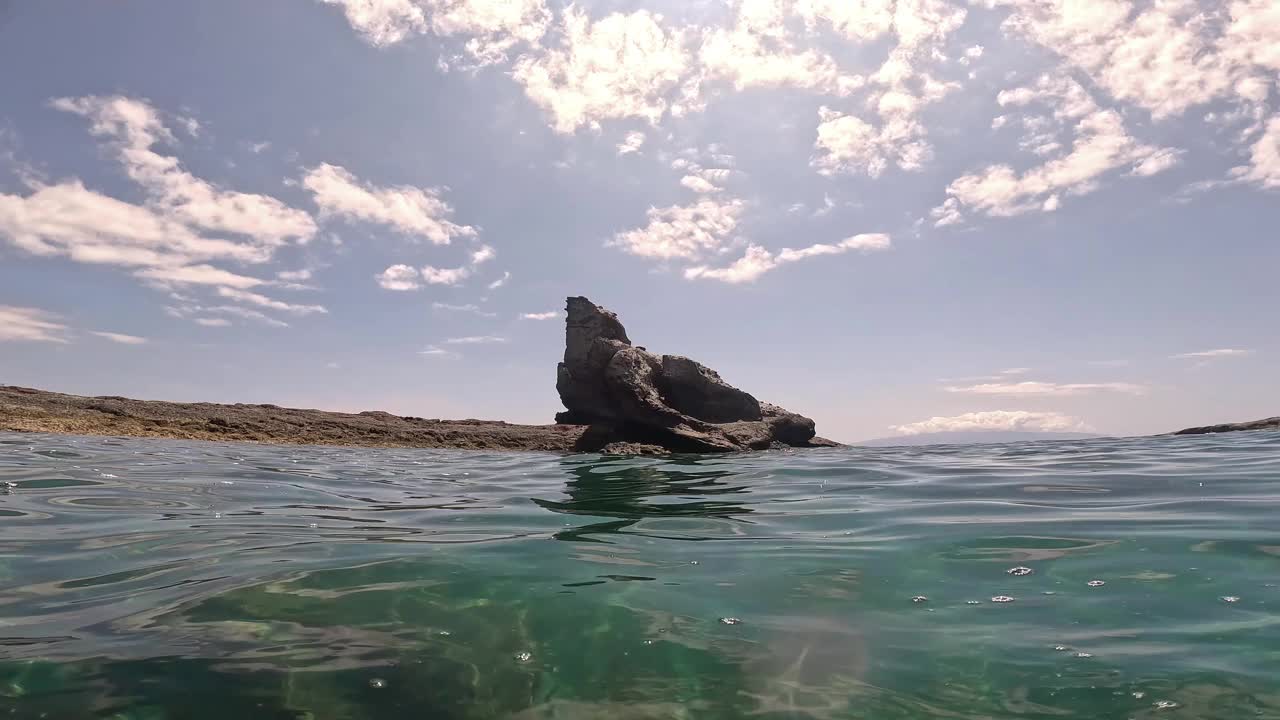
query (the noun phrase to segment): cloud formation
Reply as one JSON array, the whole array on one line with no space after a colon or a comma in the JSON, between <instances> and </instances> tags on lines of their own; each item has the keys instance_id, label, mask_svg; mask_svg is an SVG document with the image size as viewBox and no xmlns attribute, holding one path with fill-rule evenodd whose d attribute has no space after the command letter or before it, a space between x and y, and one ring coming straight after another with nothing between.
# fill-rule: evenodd
<instances>
[{"instance_id":1,"label":"cloud formation","mask_svg":"<svg viewBox=\"0 0 1280 720\"><path fill-rule=\"evenodd\" d=\"M1026 397L1053 397L1072 396L1108 392L1132 395L1143 395L1148 391L1145 385L1120 382L1096 383L1057 383L1034 381L1024 381L1012 383L987 383L965 386L945 386L945 392L963 394Z\"/></svg>"},{"instance_id":2,"label":"cloud formation","mask_svg":"<svg viewBox=\"0 0 1280 720\"><path fill-rule=\"evenodd\" d=\"M343 167L322 163L309 171L302 180L302 185L312 193L314 201L320 208L322 218L336 217L348 220L374 223L388 226L405 235L424 239L436 245L448 245L455 237L474 237L477 233L475 228L454 223L449 219L454 209L440 197L442 189L405 186L380 187L361 181Z\"/></svg>"},{"instance_id":3,"label":"cloud formation","mask_svg":"<svg viewBox=\"0 0 1280 720\"><path fill-rule=\"evenodd\" d=\"M69 342L69 329L65 324L58 322L59 318L55 315L39 309L0 305L0 342L46 342L64 344Z\"/></svg>"},{"instance_id":4,"label":"cloud formation","mask_svg":"<svg viewBox=\"0 0 1280 720\"><path fill-rule=\"evenodd\" d=\"M91 331L91 334L118 344L131 345L140 345L148 343L148 339L143 337L119 333L103 331Z\"/></svg>"},{"instance_id":5,"label":"cloud formation","mask_svg":"<svg viewBox=\"0 0 1280 720\"><path fill-rule=\"evenodd\" d=\"M785 248L775 253L756 245L749 245L743 257L723 268L712 268L701 265L688 268L683 272L687 279L711 279L733 284L753 282L763 275L785 264L819 256L843 254L853 250L866 252L890 249L891 238L885 234L859 234L834 244L816 244L798 249Z\"/></svg>"},{"instance_id":6,"label":"cloud formation","mask_svg":"<svg viewBox=\"0 0 1280 720\"><path fill-rule=\"evenodd\" d=\"M1058 432L1089 432L1093 429L1078 418L1055 412L1042 412L999 410L995 411L972 412L950 417L936 417L913 423L891 426L891 430L902 435L915 435L940 432L983 431Z\"/></svg>"}]
</instances>

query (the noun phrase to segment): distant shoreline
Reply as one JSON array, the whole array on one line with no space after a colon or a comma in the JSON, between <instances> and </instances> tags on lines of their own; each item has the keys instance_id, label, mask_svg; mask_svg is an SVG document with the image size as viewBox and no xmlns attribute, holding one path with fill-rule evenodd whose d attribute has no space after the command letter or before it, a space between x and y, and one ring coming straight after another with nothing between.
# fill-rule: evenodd
<instances>
[{"instance_id":1,"label":"distant shoreline","mask_svg":"<svg viewBox=\"0 0 1280 720\"><path fill-rule=\"evenodd\" d=\"M554 452L569 453L598 451L585 426L557 424L527 425L485 420L444 420L395 415L380 411L345 413L308 409L285 408L269 404L184 403L138 400L115 396L88 397L0 384L0 431L119 437L142 437L294 445L319 445L385 448L419 448ZM1167 434L1184 435L1260 430L1280 430L1280 416L1257 421L1190 428Z\"/></svg>"},{"instance_id":2,"label":"distant shoreline","mask_svg":"<svg viewBox=\"0 0 1280 720\"><path fill-rule=\"evenodd\" d=\"M323 445L390 448L394 447L559 452L581 452L585 425L525 425L483 420L441 420L395 415L379 411L348 413L278 407L274 405L194 403L137 400L115 396L87 397L12 386L0 386L0 431L102 436L119 436L298 445Z\"/></svg>"}]
</instances>

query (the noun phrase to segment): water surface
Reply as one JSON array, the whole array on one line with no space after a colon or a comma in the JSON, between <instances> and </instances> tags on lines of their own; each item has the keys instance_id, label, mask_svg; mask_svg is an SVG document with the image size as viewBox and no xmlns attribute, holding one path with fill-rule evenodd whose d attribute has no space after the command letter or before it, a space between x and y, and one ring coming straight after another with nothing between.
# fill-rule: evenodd
<instances>
[{"instance_id":1,"label":"water surface","mask_svg":"<svg viewBox=\"0 0 1280 720\"><path fill-rule=\"evenodd\" d=\"M461 718L949 718L1280 718L1280 432L965 447L841 449L659 459L265 446L0 434L0 718L155 720Z\"/></svg>"}]
</instances>

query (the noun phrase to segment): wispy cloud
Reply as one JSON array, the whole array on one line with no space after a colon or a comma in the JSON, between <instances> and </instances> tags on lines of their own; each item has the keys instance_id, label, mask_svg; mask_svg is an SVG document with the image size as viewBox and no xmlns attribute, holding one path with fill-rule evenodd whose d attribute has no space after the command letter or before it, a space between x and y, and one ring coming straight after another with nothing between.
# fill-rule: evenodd
<instances>
[{"instance_id":1,"label":"wispy cloud","mask_svg":"<svg viewBox=\"0 0 1280 720\"><path fill-rule=\"evenodd\" d=\"M91 334L111 341L116 343L128 345L140 345L148 343L148 339L143 337L119 333L103 331L92 331Z\"/></svg>"},{"instance_id":2,"label":"wispy cloud","mask_svg":"<svg viewBox=\"0 0 1280 720\"><path fill-rule=\"evenodd\" d=\"M944 388L947 392L980 395L1019 396L1029 397L1034 396L1046 396L1050 397L1071 396L1108 392L1136 395L1141 395L1147 393L1147 386L1122 382L1094 383L1058 383L1034 381L1024 381L1013 383L987 383L965 386L948 386Z\"/></svg>"},{"instance_id":3,"label":"wispy cloud","mask_svg":"<svg viewBox=\"0 0 1280 720\"><path fill-rule=\"evenodd\" d=\"M429 345L423 350L418 352L419 355L430 357L455 357L459 354L433 345Z\"/></svg>"},{"instance_id":4,"label":"wispy cloud","mask_svg":"<svg viewBox=\"0 0 1280 720\"><path fill-rule=\"evenodd\" d=\"M492 282L487 286L489 290L494 290L499 288L508 283L511 277L511 272L504 272L502 276Z\"/></svg>"},{"instance_id":5,"label":"wispy cloud","mask_svg":"<svg viewBox=\"0 0 1280 720\"><path fill-rule=\"evenodd\" d=\"M7 341L47 342L63 344L68 343L69 328L60 322L58 315L34 308L7 306L0 305L0 342Z\"/></svg>"},{"instance_id":6,"label":"wispy cloud","mask_svg":"<svg viewBox=\"0 0 1280 720\"><path fill-rule=\"evenodd\" d=\"M937 416L918 422L892 426L891 430L903 435L914 435L939 432L980 431L1074 432L1088 432L1093 429L1080 419L1057 412L1040 412L999 410L995 411L974 412L948 417Z\"/></svg>"},{"instance_id":7,"label":"wispy cloud","mask_svg":"<svg viewBox=\"0 0 1280 720\"><path fill-rule=\"evenodd\" d=\"M441 198L442 190L435 188L423 188L404 185L381 187L362 181L344 167L322 163L309 171L302 179L302 185L311 192L316 203L320 207L322 217L335 217L387 226L407 236L420 238L439 245L449 244L455 237L474 237L477 233L475 228L454 223L451 219L453 208Z\"/></svg>"},{"instance_id":8,"label":"wispy cloud","mask_svg":"<svg viewBox=\"0 0 1280 720\"><path fill-rule=\"evenodd\" d=\"M1252 354L1253 350L1224 348L1203 351L1183 353L1170 356L1175 359L1211 359L1237 357L1245 356Z\"/></svg>"},{"instance_id":9,"label":"wispy cloud","mask_svg":"<svg viewBox=\"0 0 1280 720\"><path fill-rule=\"evenodd\" d=\"M506 338L494 336L468 336L445 339L445 344L457 345L497 344L507 343Z\"/></svg>"},{"instance_id":10,"label":"wispy cloud","mask_svg":"<svg viewBox=\"0 0 1280 720\"><path fill-rule=\"evenodd\" d=\"M887 250L892 246L889 235L876 233L856 235L834 244L816 244L798 249L785 248L775 253L756 245L748 245L745 255L727 267L713 268L701 265L688 268L683 272L687 279L711 279L733 284L753 282L765 274L785 264L820 256L843 254L853 250L865 252Z\"/></svg>"},{"instance_id":11,"label":"wispy cloud","mask_svg":"<svg viewBox=\"0 0 1280 720\"><path fill-rule=\"evenodd\" d=\"M474 304L465 304L459 305L440 302L433 302L432 305L433 310L446 312L469 313L475 314L484 317L496 317L496 313L486 311Z\"/></svg>"},{"instance_id":12,"label":"wispy cloud","mask_svg":"<svg viewBox=\"0 0 1280 720\"><path fill-rule=\"evenodd\" d=\"M562 317L562 313L558 311L548 311L550 312L530 313L522 313L520 317L527 320L550 320Z\"/></svg>"}]
</instances>

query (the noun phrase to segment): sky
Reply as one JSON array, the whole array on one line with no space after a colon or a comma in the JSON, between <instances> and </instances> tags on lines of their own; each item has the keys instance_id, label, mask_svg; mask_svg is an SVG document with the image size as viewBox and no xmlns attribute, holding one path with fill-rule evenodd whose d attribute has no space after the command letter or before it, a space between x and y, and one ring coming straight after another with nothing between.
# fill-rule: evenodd
<instances>
[{"instance_id":1,"label":"sky","mask_svg":"<svg viewBox=\"0 0 1280 720\"><path fill-rule=\"evenodd\" d=\"M106 2L0 0L0 382L67 392L183 401L250 402L337 410L546 423L560 407L554 387L566 295L584 295L618 313L637 345L697 359L756 396L815 418L820 434L843 441L954 430L1082 431L1129 436L1280 414L1276 312L1280 300L1280 0L633 0L138 0Z\"/></svg>"}]
</instances>

